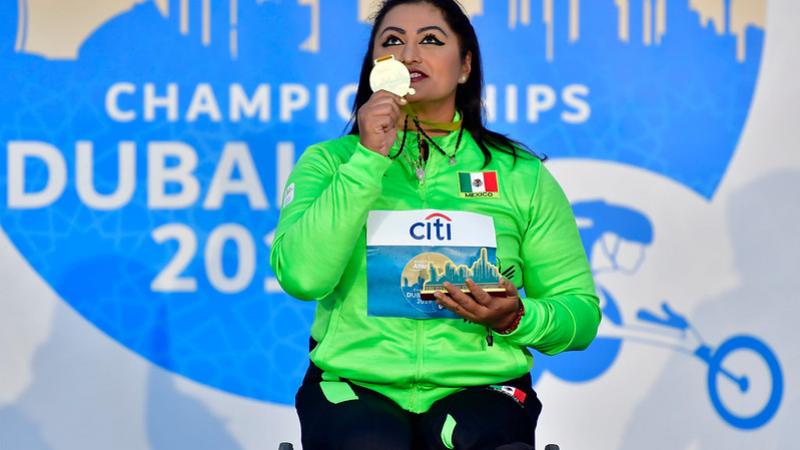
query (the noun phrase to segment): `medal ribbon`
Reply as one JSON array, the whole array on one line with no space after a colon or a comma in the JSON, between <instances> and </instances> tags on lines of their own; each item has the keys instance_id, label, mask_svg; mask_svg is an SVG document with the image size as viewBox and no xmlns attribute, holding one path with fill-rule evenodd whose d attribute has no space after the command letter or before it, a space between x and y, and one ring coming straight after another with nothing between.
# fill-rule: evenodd
<instances>
[{"instance_id":1,"label":"medal ribbon","mask_svg":"<svg viewBox=\"0 0 800 450\"><path fill-rule=\"evenodd\" d=\"M447 122L436 122L418 118L416 114L411 107L409 103L401 107L401 109L404 113L414 121L426 127L431 130L438 130L452 132L460 129L463 121L463 115L459 115L459 120Z\"/></svg>"}]
</instances>

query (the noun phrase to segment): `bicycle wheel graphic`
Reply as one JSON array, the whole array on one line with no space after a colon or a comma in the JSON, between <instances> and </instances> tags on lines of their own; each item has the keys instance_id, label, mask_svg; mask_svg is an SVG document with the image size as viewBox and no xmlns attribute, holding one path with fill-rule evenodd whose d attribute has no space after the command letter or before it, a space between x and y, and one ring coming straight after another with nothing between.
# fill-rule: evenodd
<instances>
[{"instance_id":1,"label":"bicycle wheel graphic","mask_svg":"<svg viewBox=\"0 0 800 450\"><path fill-rule=\"evenodd\" d=\"M742 429L754 429L760 427L772 419L779 407L782 398L783 386L783 379L779 363L776 357L766 344L754 337L741 335L732 337L721 344L709 363L707 382L710 399L712 404L719 415L732 426ZM742 394L752 391L751 379L747 374L735 375L726 370L723 364L730 356L739 352L751 352L756 354L768 370L771 389L766 403L754 413L744 414L738 414L727 407L720 396L720 382L727 383L734 383Z\"/></svg>"}]
</instances>

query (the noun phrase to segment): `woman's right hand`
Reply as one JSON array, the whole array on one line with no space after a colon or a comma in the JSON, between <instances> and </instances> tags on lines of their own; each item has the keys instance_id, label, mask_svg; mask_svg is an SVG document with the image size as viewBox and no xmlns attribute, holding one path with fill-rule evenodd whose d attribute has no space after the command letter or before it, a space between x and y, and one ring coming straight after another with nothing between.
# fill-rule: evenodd
<instances>
[{"instance_id":1,"label":"woman's right hand","mask_svg":"<svg viewBox=\"0 0 800 450\"><path fill-rule=\"evenodd\" d=\"M360 135L360 143L366 148L386 156L397 138L397 123L401 114L400 107L407 103L406 99L384 90L374 92L366 103L360 107L357 113L357 119Z\"/></svg>"}]
</instances>

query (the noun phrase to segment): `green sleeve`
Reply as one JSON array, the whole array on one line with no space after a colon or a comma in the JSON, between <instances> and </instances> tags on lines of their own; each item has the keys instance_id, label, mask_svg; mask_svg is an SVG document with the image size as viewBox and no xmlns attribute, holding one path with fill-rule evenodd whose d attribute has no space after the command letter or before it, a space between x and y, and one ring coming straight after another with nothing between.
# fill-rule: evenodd
<instances>
[{"instance_id":1,"label":"green sleeve","mask_svg":"<svg viewBox=\"0 0 800 450\"><path fill-rule=\"evenodd\" d=\"M595 337L601 316L593 279L580 238L575 219L570 204L557 182L542 164L539 173L536 190L532 199L530 221L524 234L521 252L523 263L523 280L525 291L523 302L525 313L517 329L507 335L507 339L521 346L528 346L549 355L569 350L585 349Z\"/></svg>"},{"instance_id":2,"label":"green sleeve","mask_svg":"<svg viewBox=\"0 0 800 450\"><path fill-rule=\"evenodd\" d=\"M287 188L291 185L294 191L293 198L283 206L271 249L270 260L272 268L282 288L293 297L305 300L323 299L337 286L351 256L355 245L362 234L370 206L381 196L383 175L391 163L390 159L355 143L356 149L347 161L338 161L333 153L320 146L312 146L302 155L287 181Z\"/></svg>"}]
</instances>

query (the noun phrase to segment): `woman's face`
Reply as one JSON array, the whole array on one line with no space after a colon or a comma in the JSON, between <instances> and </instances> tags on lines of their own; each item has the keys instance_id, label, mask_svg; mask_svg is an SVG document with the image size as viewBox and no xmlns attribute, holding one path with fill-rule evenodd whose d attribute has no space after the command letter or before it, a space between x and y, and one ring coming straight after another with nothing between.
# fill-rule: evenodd
<instances>
[{"instance_id":1,"label":"woman's face","mask_svg":"<svg viewBox=\"0 0 800 450\"><path fill-rule=\"evenodd\" d=\"M447 24L440 10L429 3L417 3L397 6L388 12L379 26L372 49L374 59L391 54L407 66L411 74L412 85L416 93L407 97L411 103L424 103L446 107L454 105L457 85L469 76L471 57L469 52L463 62L460 56L458 36Z\"/></svg>"}]
</instances>

